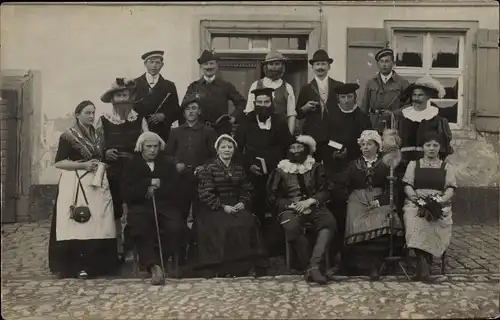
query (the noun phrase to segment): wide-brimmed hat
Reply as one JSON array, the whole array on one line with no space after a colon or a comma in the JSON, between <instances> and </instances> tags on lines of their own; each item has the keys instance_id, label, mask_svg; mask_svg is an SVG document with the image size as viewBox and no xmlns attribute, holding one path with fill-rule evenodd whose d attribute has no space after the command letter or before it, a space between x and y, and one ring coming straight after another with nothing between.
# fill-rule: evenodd
<instances>
[{"instance_id":1,"label":"wide-brimmed hat","mask_svg":"<svg viewBox=\"0 0 500 320\"><path fill-rule=\"evenodd\" d=\"M313 137L312 137L308 135L298 135L295 139L296 142L302 144L307 147L310 155L312 155L316 150L316 142Z\"/></svg>"},{"instance_id":2,"label":"wide-brimmed hat","mask_svg":"<svg viewBox=\"0 0 500 320\"><path fill-rule=\"evenodd\" d=\"M411 97L413 90L417 88L421 88L425 90L429 90L434 93L436 94L437 98L442 98L446 95L446 91L444 87L440 82L433 78L427 75L423 77L418 79L405 90L404 95L407 97Z\"/></svg>"},{"instance_id":3,"label":"wide-brimmed hat","mask_svg":"<svg viewBox=\"0 0 500 320\"><path fill-rule=\"evenodd\" d=\"M219 60L217 55L212 51L206 50L204 50L201 55L197 60L197 61L200 65L206 62L216 60L214 61L218 61Z\"/></svg>"},{"instance_id":4,"label":"wide-brimmed hat","mask_svg":"<svg viewBox=\"0 0 500 320\"><path fill-rule=\"evenodd\" d=\"M194 92L187 94L184 98L181 104L181 108L186 108L190 103L195 102L199 103L201 100L203 96L200 92Z\"/></svg>"},{"instance_id":5,"label":"wide-brimmed hat","mask_svg":"<svg viewBox=\"0 0 500 320\"><path fill-rule=\"evenodd\" d=\"M320 61L325 61L329 63L330 64L332 64L334 60L333 59L329 57L328 53L324 50L322 49L318 49L313 55L312 59L309 60L309 62L312 66L315 62Z\"/></svg>"},{"instance_id":6,"label":"wide-brimmed hat","mask_svg":"<svg viewBox=\"0 0 500 320\"><path fill-rule=\"evenodd\" d=\"M114 93L125 90L130 90L131 96L131 103L135 103L134 96L136 85L135 81L131 79L123 78L116 78L116 80L111 84L111 88L106 91L101 97L101 101L105 103L110 103L112 99Z\"/></svg>"},{"instance_id":7,"label":"wide-brimmed hat","mask_svg":"<svg viewBox=\"0 0 500 320\"><path fill-rule=\"evenodd\" d=\"M262 61L263 64L272 63L270 62L278 61L287 62L288 60L287 58L283 56L283 54L274 50L269 51L266 56L264 61Z\"/></svg>"}]
</instances>

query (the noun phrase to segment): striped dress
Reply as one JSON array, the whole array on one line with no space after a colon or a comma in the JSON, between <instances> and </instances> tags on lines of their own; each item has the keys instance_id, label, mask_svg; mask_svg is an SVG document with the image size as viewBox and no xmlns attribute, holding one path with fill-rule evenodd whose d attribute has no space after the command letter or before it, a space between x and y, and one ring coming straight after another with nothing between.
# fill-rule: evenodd
<instances>
[{"instance_id":1,"label":"striped dress","mask_svg":"<svg viewBox=\"0 0 500 320\"><path fill-rule=\"evenodd\" d=\"M251 186L242 167L233 163L226 167L218 157L204 167L200 174L198 190L201 206L196 218L196 223L198 250L199 268L216 270L220 274L244 275L253 267L267 267L267 261L263 242L258 230L255 217L250 210L250 196ZM223 210L226 205L233 206L240 202L245 205L245 209L230 215Z\"/></svg>"}]
</instances>

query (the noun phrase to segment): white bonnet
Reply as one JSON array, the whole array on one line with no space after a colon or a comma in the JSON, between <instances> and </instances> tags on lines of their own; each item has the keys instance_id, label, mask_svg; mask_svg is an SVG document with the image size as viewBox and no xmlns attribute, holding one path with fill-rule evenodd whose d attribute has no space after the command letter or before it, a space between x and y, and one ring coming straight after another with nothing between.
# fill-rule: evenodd
<instances>
[{"instance_id":1,"label":"white bonnet","mask_svg":"<svg viewBox=\"0 0 500 320\"><path fill-rule=\"evenodd\" d=\"M237 143L233 138L233 137L227 134L223 134L219 136L215 142L214 147L217 151L219 145L222 140L227 140L231 141L234 145L235 148L237 148Z\"/></svg>"},{"instance_id":2,"label":"white bonnet","mask_svg":"<svg viewBox=\"0 0 500 320\"><path fill-rule=\"evenodd\" d=\"M360 143L364 141L372 140L376 142L381 149L382 145L382 139L378 132L375 130L364 130L361 134L357 141L359 145Z\"/></svg>"}]
</instances>

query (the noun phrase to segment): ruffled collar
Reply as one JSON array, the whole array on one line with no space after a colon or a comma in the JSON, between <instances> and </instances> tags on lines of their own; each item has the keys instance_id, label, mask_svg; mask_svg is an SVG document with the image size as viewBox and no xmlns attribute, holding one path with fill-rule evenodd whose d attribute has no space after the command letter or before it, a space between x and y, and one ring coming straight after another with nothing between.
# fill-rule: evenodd
<instances>
[{"instance_id":1,"label":"ruffled collar","mask_svg":"<svg viewBox=\"0 0 500 320\"><path fill-rule=\"evenodd\" d=\"M290 160L286 159L280 161L277 167L286 173L295 174L303 174L311 170L313 166L315 163L315 159L311 156L309 155L304 162L305 163L299 164L290 162Z\"/></svg>"},{"instance_id":2,"label":"ruffled collar","mask_svg":"<svg viewBox=\"0 0 500 320\"><path fill-rule=\"evenodd\" d=\"M424 120L429 120L433 118L437 115L439 111L437 107L433 106L429 100L425 109L420 111L414 110L416 109L412 106L405 108L402 112L404 117L415 122L421 122Z\"/></svg>"},{"instance_id":3,"label":"ruffled collar","mask_svg":"<svg viewBox=\"0 0 500 320\"><path fill-rule=\"evenodd\" d=\"M126 120L121 119L118 113L114 110L110 113L105 113L104 116L107 120L116 125L123 124L125 121L132 122L138 119L138 113L132 109L129 113Z\"/></svg>"}]
</instances>

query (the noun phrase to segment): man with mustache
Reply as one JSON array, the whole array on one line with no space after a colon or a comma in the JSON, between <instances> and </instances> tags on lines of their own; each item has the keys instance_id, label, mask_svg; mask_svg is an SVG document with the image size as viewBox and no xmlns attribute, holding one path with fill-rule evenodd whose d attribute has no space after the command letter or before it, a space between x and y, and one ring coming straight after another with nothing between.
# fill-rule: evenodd
<instances>
[{"instance_id":1,"label":"man with mustache","mask_svg":"<svg viewBox=\"0 0 500 320\"><path fill-rule=\"evenodd\" d=\"M330 167L332 160L330 147L328 147L328 136L332 121L332 117L334 110L338 109L338 97L334 89L343 83L327 76L334 59L329 57L327 52L321 48L314 53L312 58L309 62L316 77L310 83L301 88L297 101L296 107L298 119L304 119L302 130L304 134L312 136L315 140L317 144L317 149L314 155L317 162L323 162L326 167Z\"/></svg>"},{"instance_id":2,"label":"man with mustache","mask_svg":"<svg viewBox=\"0 0 500 320\"><path fill-rule=\"evenodd\" d=\"M267 216L268 218L271 211L267 204L266 183L269 173L276 168L279 161L285 157L288 145L294 140L285 121L274 113L273 94L274 89L270 88L261 88L253 90L255 109L247 114L245 119L236 131L235 139L242 156L242 162L250 180L254 187L252 197L252 201L253 211L262 223Z\"/></svg>"},{"instance_id":3,"label":"man with mustache","mask_svg":"<svg viewBox=\"0 0 500 320\"><path fill-rule=\"evenodd\" d=\"M237 90L234 85L217 77L216 75L218 68L218 57L206 49L197 60L202 70L203 76L189 85L182 103L189 97L196 93L200 94L201 120L206 125L214 128L218 135L225 133L229 135L232 131L232 124L236 123L244 115L243 110L246 103L245 99ZM229 100L234 104L234 110L229 117L221 117L229 114ZM179 124L184 123L185 119L180 119Z\"/></svg>"},{"instance_id":4,"label":"man with mustache","mask_svg":"<svg viewBox=\"0 0 500 320\"><path fill-rule=\"evenodd\" d=\"M297 114L295 110L295 97L292 86L284 81L282 78L285 72L285 63L287 60L281 53L274 51L270 51L266 56L265 60L262 62L264 70L265 77L253 83L250 88L245 113L248 113L254 110L254 97L252 93L254 89L269 88L274 89L273 104L274 102L274 112L282 119L287 122L290 133L293 133L295 129L295 123Z\"/></svg>"},{"instance_id":5,"label":"man with mustache","mask_svg":"<svg viewBox=\"0 0 500 320\"><path fill-rule=\"evenodd\" d=\"M164 65L163 59L164 51L157 50L143 54L141 58L144 60L144 65L147 71L135 80L137 87L137 99L141 101L135 105L135 111L147 120L150 130L158 134L164 141L168 140L171 124L182 117L182 113L179 107L179 100L175 84L171 81L164 79L160 73L161 70Z\"/></svg>"},{"instance_id":6,"label":"man with mustache","mask_svg":"<svg viewBox=\"0 0 500 320\"><path fill-rule=\"evenodd\" d=\"M375 58L379 71L376 76L371 79L367 82L361 108L365 113L369 114L373 128L381 134L385 128L390 128L391 122L391 116L389 111L394 111L398 109L402 106L405 90L409 87L409 82L400 76L393 70L394 64L394 51L388 48L385 48L376 53Z\"/></svg>"},{"instance_id":7,"label":"man with mustache","mask_svg":"<svg viewBox=\"0 0 500 320\"><path fill-rule=\"evenodd\" d=\"M112 104L112 113L105 113L99 118L96 125L96 129L100 137L106 164L108 165L106 172L110 187L111 196L112 196L115 221L117 228L118 250L121 255L131 249L131 244L128 237L128 227L124 229L125 237L124 249L121 246L121 234L122 228L121 219L126 208L120 188L124 163L133 155L136 141L143 132L150 131L145 117L132 110L136 102L135 98L135 82L129 79L117 78L110 88L101 97L102 102Z\"/></svg>"}]
</instances>

